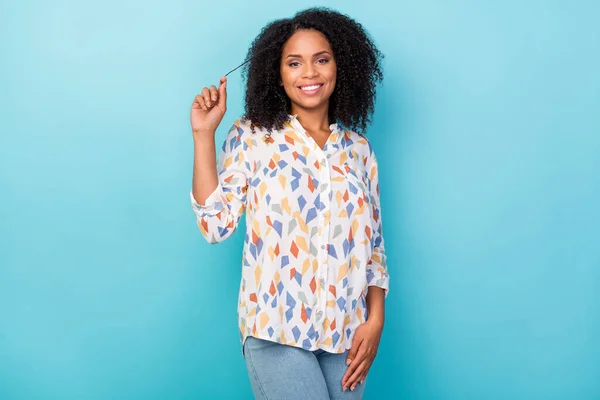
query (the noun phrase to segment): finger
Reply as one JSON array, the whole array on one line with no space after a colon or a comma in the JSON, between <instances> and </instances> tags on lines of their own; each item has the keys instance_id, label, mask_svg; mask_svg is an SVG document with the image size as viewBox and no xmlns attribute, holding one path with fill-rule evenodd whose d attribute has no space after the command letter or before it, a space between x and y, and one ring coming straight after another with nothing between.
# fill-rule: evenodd
<instances>
[{"instance_id":1,"label":"finger","mask_svg":"<svg viewBox=\"0 0 600 400\"><path fill-rule=\"evenodd\" d=\"M344 391L349 388L354 389L358 381L358 377L362 375L364 371L364 370L367 366L368 360L363 360L363 362L361 363L343 386Z\"/></svg>"},{"instance_id":2,"label":"finger","mask_svg":"<svg viewBox=\"0 0 600 400\"><path fill-rule=\"evenodd\" d=\"M362 375L359 379L359 383L363 384L364 382L365 381L370 369L370 367L368 368L366 368Z\"/></svg>"},{"instance_id":3,"label":"finger","mask_svg":"<svg viewBox=\"0 0 600 400\"><path fill-rule=\"evenodd\" d=\"M359 335L355 335L353 339L352 345L347 357L346 364L349 366L356 356L359 350L359 348L363 340L363 338L358 336Z\"/></svg>"},{"instance_id":4,"label":"finger","mask_svg":"<svg viewBox=\"0 0 600 400\"><path fill-rule=\"evenodd\" d=\"M344 385L348 382L349 378L355 371L361 363L365 360L366 356L366 352L364 349L365 346L362 346L357 355L348 368L342 380L342 384Z\"/></svg>"},{"instance_id":5,"label":"finger","mask_svg":"<svg viewBox=\"0 0 600 400\"><path fill-rule=\"evenodd\" d=\"M210 98L210 92L208 88L204 87L201 93L208 108L211 108L212 104Z\"/></svg>"},{"instance_id":6,"label":"finger","mask_svg":"<svg viewBox=\"0 0 600 400\"><path fill-rule=\"evenodd\" d=\"M197 95L194 100L194 104L193 102L192 108L207 110L207 108L204 99L202 95Z\"/></svg>"},{"instance_id":7,"label":"finger","mask_svg":"<svg viewBox=\"0 0 600 400\"><path fill-rule=\"evenodd\" d=\"M224 75L220 80L219 89L218 87L219 97L219 107L224 110L226 109L226 100L227 96L226 89L227 79Z\"/></svg>"},{"instance_id":8,"label":"finger","mask_svg":"<svg viewBox=\"0 0 600 400\"><path fill-rule=\"evenodd\" d=\"M373 359L367 359L367 364L363 372L359 378L358 378L356 383L354 384L364 384L364 383L372 365L373 361Z\"/></svg>"},{"instance_id":9,"label":"finger","mask_svg":"<svg viewBox=\"0 0 600 400\"><path fill-rule=\"evenodd\" d=\"M347 385L351 390L355 390L354 389L359 382L360 384L360 379L364 374L366 370L368 370L370 363L369 359L365 359L360 365L355 372L349 379Z\"/></svg>"},{"instance_id":10,"label":"finger","mask_svg":"<svg viewBox=\"0 0 600 400\"><path fill-rule=\"evenodd\" d=\"M217 88L213 85L211 85L209 89L210 95L211 97L211 101L215 103L215 105L218 99L218 95Z\"/></svg>"}]
</instances>

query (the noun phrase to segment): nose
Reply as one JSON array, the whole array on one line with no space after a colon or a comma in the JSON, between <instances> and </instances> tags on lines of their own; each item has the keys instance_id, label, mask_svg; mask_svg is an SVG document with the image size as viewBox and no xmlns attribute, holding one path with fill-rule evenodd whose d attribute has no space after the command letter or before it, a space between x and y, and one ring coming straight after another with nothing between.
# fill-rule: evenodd
<instances>
[{"instance_id":1,"label":"nose","mask_svg":"<svg viewBox=\"0 0 600 400\"><path fill-rule=\"evenodd\" d=\"M318 72L313 64L314 63L307 63L306 66L303 71L303 74L305 78L312 78L318 75Z\"/></svg>"}]
</instances>

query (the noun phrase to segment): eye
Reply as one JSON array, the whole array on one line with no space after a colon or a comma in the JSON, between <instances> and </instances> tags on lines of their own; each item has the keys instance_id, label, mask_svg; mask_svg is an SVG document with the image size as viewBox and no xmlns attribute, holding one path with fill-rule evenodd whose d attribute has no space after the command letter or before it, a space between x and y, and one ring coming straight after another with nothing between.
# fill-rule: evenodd
<instances>
[{"instance_id":1,"label":"eye","mask_svg":"<svg viewBox=\"0 0 600 400\"><path fill-rule=\"evenodd\" d=\"M329 59L326 58L322 58L316 61L318 62L316 63L325 64L329 62Z\"/></svg>"},{"instance_id":2,"label":"eye","mask_svg":"<svg viewBox=\"0 0 600 400\"><path fill-rule=\"evenodd\" d=\"M297 62L292 62L288 64L291 67L295 67L299 66L299 62L295 61Z\"/></svg>"}]
</instances>

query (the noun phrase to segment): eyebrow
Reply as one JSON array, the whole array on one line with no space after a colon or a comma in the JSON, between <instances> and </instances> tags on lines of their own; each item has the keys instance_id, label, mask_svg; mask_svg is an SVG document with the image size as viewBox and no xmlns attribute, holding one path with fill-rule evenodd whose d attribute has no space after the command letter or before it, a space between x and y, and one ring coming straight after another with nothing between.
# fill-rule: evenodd
<instances>
[{"instance_id":1,"label":"eyebrow","mask_svg":"<svg viewBox=\"0 0 600 400\"><path fill-rule=\"evenodd\" d=\"M302 58L302 56L298 54L290 54L285 58ZM323 51L313 54L313 58L314 57L325 54L331 54L327 51Z\"/></svg>"}]
</instances>

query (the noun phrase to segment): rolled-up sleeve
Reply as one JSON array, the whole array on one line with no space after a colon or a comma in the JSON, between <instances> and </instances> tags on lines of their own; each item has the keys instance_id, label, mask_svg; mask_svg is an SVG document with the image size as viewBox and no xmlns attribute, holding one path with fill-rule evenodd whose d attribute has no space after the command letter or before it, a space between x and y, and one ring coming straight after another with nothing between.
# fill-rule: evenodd
<instances>
[{"instance_id":1,"label":"rolled-up sleeve","mask_svg":"<svg viewBox=\"0 0 600 400\"><path fill-rule=\"evenodd\" d=\"M247 156L247 145L243 137L244 131L240 126L239 121L235 122L229 131L221 149L217 163L218 185L202 205L198 203L190 190L190 199L197 222L200 231L207 241L212 244L224 241L235 231L246 207L246 197L248 186L248 179L250 175L250 162Z\"/></svg>"},{"instance_id":2,"label":"rolled-up sleeve","mask_svg":"<svg viewBox=\"0 0 600 400\"><path fill-rule=\"evenodd\" d=\"M385 297L387 297L389 289L389 276L382 227L382 221L379 186L379 176L378 165L373 148L369 145L370 149L369 163L367 164L370 183L369 187L373 221L372 219L373 234L371 239L372 253L370 260L367 265L367 282L368 286L375 286L383 288L385 292Z\"/></svg>"}]
</instances>

